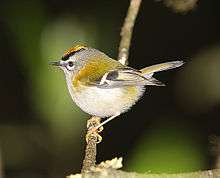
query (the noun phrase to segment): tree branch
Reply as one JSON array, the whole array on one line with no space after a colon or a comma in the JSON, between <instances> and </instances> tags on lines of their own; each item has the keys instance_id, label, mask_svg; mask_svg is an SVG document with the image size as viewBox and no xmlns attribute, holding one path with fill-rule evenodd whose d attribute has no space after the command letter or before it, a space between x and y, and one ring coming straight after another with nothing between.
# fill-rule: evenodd
<instances>
[{"instance_id":1,"label":"tree branch","mask_svg":"<svg viewBox=\"0 0 220 178\"><path fill-rule=\"evenodd\" d=\"M96 145L98 141L98 135L96 134L91 134L90 135L89 130L95 127L100 124L100 122L101 118L97 117L91 117L87 122L87 129L88 129L86 137L87 140L86 141L87 143L85 151L85 157L83 161L83 164L81 172L84 173L89 171L91 167L94 167L96 162L96 158L97 150Z\"/></svg>"},{"instance_id":2,"label":"tree branch","mask_svg":"<svg viewBox=\"0 0 220 178\"><path fill-rule=\"evenodd\" d=\"M126 62L128 58L130 44L134 25L136 17L138 13L139 7L141 3L141 0L130 0L130 5L128 9L127 15L124 22L121 32L121 41L119 47L119 52L118 59L122 64L126 64ZM87 128L87 134L86 139L87 137L87 143L85 151L85 157L83 161L83 164L81 172L84 173L90 171L91 167L95 166L96 161L97 147L96 149L97 143L97 142L100 138L99 134L90 134L89 131L91 129L98 125L100 122L101 118L95 117L96 118L94 121L94 117L93 117L88 120L88 121Z\"/></svg>"},{"instance_id":3,"label":"tree branch","mask_svg":"<svg viewBox=\"0 0 220 178\"><path fill-rule=\"evenodd\" d=\"M220 177L220 169L203 171L199 171L190 173L186 173L170 174L164 174L166 173L158 174L146 173L140 174L142 173L128 172L118 170L110 169L106 169L99 172L93 172L82 175L81 174L71 175L66 178L70 178L111 178L152 178L216 178Z\"/></svg>"},{"instance_id":4,"label":"tree branch","mask_svg":"<svg viewBox=\"0 0 220 178\"><path fill-rule=\"evenodd\" d=\"M105 161L96 166L91 168L91 172L86 172L83 174L78 174L67 176L67 178L116 178L114 177L121 178L215 178L220 177L220 169L209 170L192 172L182 173L162 173L158 174L154 173L144 173L128 172L117 170L122 167L122 158L113 158L115 159Z\"/></svg>"},{"instance_id":5,"label":"tree branch","mask_svg":"<svg viewBox=\"0 0 220 178\"><path fill-rule=\"evenodd\" d=\"M131 0L130 3L130 5L128 9L127 15L124 22L123 26L121 30L121 39L119 47L119 51L118 58L119 62L123 63L121 64L126 64L128 59L129 53L130 43L131 45L131 40L133 29L135 22L139 9L140 5L142 0Z\"/></svg>"},{"instance_id":6,"label":"tree branch","mask_svg":"<svg viewBox=\"0 0 220 178\"><path fill-rule=\"evenodd\" d=\"M155 0L158 1L163 1L165 5L173 10L174 12L179 13L188 13L186 12L191 11L197 7L198 0Z\"/></svg>"}]
</instances>

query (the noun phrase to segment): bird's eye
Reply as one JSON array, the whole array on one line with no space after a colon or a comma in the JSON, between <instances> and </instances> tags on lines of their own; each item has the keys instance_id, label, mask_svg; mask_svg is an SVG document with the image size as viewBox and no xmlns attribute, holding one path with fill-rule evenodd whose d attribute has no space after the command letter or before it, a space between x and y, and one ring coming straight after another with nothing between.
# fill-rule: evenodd
<instances>
[{"instance_id":1,"label":"bird's eye","mask_svg":"<svg viewBox=\"0 0 220 178\"><path fill-rule=\"evenodd\" d=\"M69 67L73 67L74 63L71 61L68 62Z\"/></svg>"}]
</instances>

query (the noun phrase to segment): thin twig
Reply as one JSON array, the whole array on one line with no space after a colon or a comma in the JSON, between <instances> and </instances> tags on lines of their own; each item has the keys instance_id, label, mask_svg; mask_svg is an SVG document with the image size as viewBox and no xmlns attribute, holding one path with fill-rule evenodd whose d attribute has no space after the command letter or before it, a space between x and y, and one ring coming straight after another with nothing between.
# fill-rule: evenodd
<instances>
[{"instance_id":1,"label":"thin twig","mask_svg":"<svg viewBox=\"0 0 220 178\"><path fill-rule=\"evenodd\" d=\"M130 5L128 9L127 15L124 22L123 26L121 30L121 39L119 47L119 51L118 58L119 62L123 63L121 64L126 64L128 59L129 54L129 50L131 42L131 40L133 29L135 22L139 9L140 5L142 1L143 0L131 0L130 3Z\"/></svg>"},{"instance_id":2,"label":"thin twig","mask_svg":"<svg viewBox=\"0 0 220 178\"><path fill-rule=\"evenodd\" d=\"M128 58L130 44L133 30L133 28L135 21L139 8L141 1L142 0L130 0L130 5L128 9L127 15L124 22L121 32L121 43L120 41L118 60L123 64L125 64ZM89 126L87 133L87 143L85 151L85 157L83 161L82 173L84 173L90 171L91 167L95 166L96 160L97 148L96 148L99 135L91 134L89 134L89 130L93 128L98 125L101 119L95 116L96 120L95 121L93 116L92 118L88 120L89 123L93 123L93 124Z\"/></svg>"}]
</instances>

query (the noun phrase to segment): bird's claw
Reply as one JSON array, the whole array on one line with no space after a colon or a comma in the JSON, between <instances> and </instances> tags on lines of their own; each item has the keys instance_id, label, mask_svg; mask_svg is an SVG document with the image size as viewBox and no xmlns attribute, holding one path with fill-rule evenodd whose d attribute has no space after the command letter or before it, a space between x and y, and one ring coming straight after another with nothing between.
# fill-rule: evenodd
<instances>
[{"instance_id":1,"label":"bird's claw","mask_svg":"<svg viewBox=\"0 0 220 178\"><path fill-rule=\"evenodd\" d=\"M104 126L98 127L100 124L100 118L96 117L93 117L87 121L87 125L88 131L86 135L86 142L88 143L90 137L96 137L97 141L97 144L101 142L102 141L102 137L98 134L103 131L104 128L102 127Z\"/></svg>"},{"instance_id":2,"label":"bird's claw","mask_svg":"<svg viewBox=\"0 0 220 178\"><path fill-rule=\"evenodd\" d=\"M92 132L88 131L88 133L86 135L86 142L88 143L90 138L93 137L97 138L96 139L96 144L100 143L102 140L102 136L100 135L96 132Z\"/></svg>"}]
</instances>

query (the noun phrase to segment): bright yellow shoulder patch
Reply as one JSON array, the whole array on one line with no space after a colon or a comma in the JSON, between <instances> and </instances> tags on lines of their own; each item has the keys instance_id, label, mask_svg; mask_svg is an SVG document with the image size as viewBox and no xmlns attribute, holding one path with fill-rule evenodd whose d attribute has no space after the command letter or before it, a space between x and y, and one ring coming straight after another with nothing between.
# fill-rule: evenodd
<instances>
[{"instance_id":1,"label":"bright yellow shoulder patch","mask_svg":"<svg viewBox=\"0 0 220 178\"><path fill-rule=\"evenodd\" d=\"M103 57L94 57L96 58L91 58L78 73L73 80L73 86L76 87L78 86L78 82L85 84L83 85L88 85L92 83L97 82L97 80L100 80L106 72L116 69L122 66L118 61Z\"/></svg>"}]
</instances>

